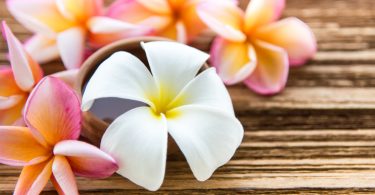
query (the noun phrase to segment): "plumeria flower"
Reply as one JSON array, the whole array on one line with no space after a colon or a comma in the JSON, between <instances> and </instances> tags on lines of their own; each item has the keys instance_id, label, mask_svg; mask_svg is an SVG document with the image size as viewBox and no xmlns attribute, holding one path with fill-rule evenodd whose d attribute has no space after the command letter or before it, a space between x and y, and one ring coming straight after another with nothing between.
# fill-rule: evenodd
<instances>
[{"instance_id":1,"label":"plumeria flower","mask_svg":"<svg viewBox=\"0 0 375 195\"><path fill-rule=\"evenodd\" d=\"M298 66L303 64L316 53L316 39L308 26L297 18L288 18L277 21L280 17L282 11L285 5L285 0L251 0L245 12L233 4L228 2L223 1L217 2L215 6L208 4L204 4L200 5L197 12L203 21L214 31L219 35L214 41L211 48L211 64L216 67L219 75L225 83L231 85L239 82L243 82L250 88L256 92L263 95L278 93L284 88L288 76L289 66Z\"/></svg>"},{"instance_id":2,"label":"plumeria flower","mask_svg":"<svg viewBox=\"0 0 375 195\"><path fill-rule=\"evenodd\" d=\"M40 63L47 62L60 56L67 69L80 68L85 56L86 42L90 41L94 43L99 42L105 45L104 40L101 40L103 36L111 36L115 35L122 36L126 36L132 33L136 28L138 33L143 33L134 25L116 20L103 16L103 0L12 0L7 0L7 6L11 14L24 26L35 34L25 45L27 49L36 60Z\"/></svg>"},{"instance_id":3,"label":"plumeria flower","mask_svg":"<svg viewBox=\"0 0 375 195\"><path fill-rule=\"evenodd\" d=\"M123 21L146 26L152 26L155 30L156 35L165 37L176 40L184 43L189 42L207 28L197 15L196 9L199 4L208 0L117 0L110 7L107 13L109 17L120 19ZM211 6L215 6L215 2L210 2Z\"/></svg>"},{"instance_id":4,"label":"plumeria flower","mask_svg":"<svg viewBox=\"0 0 375 195\"><path fill-rule=\"evenodd\" d=\"M235 117L230 97L224 85L212 67L196 75L209 56L205 53L180 43L159 41L142 44L150 66L151 73L139 59L126 52L116 52L101 64L89 81L84 93L82 103L82 110L87 111L96 99L110 97L120 98L144 102L147 106L135 108L119 116L108 128L102 138L101 149L114 157L118 163L119 167L118 173L136 183L150 190L157 190L161 185L164 178L166 162L168 133L171 135L185 156L195 177L200 181L207 180L217 168L228 162L241 142L244 131L242 125Z\"/></svg>"},{"instance_id":5,"label":"plumeria flower","mask_svg":"<svg viewBox=\"0 0 375 195\"><path fill-rule=\"evenodd\" d=\"M44 77L32 92L28 100L24 115L27 127L7 126L0 126L0 163L6 164L12 166L24 166L16 186L14 194L39 194L50 179L60 194L78 194L77 186L74 178L74 174L85 177L94 178L104 178L113 174L118 168L116 163L113 158L94 146L77 140L80 134L81 124L81 120L80 101L72 89L59 79L52 77Z\"/></svg>"},{"instance_id":6,"label":"plumeria flower","mask_svg":"<svg viewBox=\"0 0 375 195\"><path fill-rule=\"evenodd\" d=\"M42 70L39 64L35 62L33 58L27 53L20 42L11 31L5 22L2 22L2 27L3 35L7 42L9 51L9 57L11 66L0 66L0 125L9 125L16 122L20 122L22 110L28 97L29 93L42 78L43 74ZM68 84L72 85L78 72L77 70L70 70L57 73L54 76L61 78Z\"/></svg>"}]
</instances>

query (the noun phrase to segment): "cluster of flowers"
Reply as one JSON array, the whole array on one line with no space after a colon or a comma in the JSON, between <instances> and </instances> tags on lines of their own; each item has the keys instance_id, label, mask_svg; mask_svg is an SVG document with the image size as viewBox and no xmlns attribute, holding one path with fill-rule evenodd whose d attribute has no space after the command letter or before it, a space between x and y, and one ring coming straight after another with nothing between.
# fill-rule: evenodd
<instances>
[{"instance_id":1,"label":"cluster of flowers","mask_svg":"<svg viewBox=\"0 0 375 195\"><path fill-rule=\"evenodd\" d=\"M294 17L278 21L285 4L285 0L252 0L244 13L233 0L117 0L105 9L102 0L7 0L7 6L11 14L35 35L23 44L15 37L5 22L1 23L3 35L8 43L10 66L0 66L0 125L12 125L0 127L0 162L11 166L24 166L14 194L33 194L41 192L49 178L60 193L71 194L79 193L73 175L95 178L108 177L115 172L150 190L157 190L164 180L168 133L172 136L185 156L196 178L201 181L208 179L217 168L228 162L241 142L243 135L243 127L235 117L230 97L223 83L230 85L243 82L255 92L265 95L278 93L285 87L290 66L303 65L316 51L316 41L310 29L302 22ZM141 61L127 52L116 52L100 66L90 80L81 101L70 87L74 84L76 75L85 58L102 46L117 40L132 37L152 35L165 37L182 42L152 42L143 44L150 67L150 72ZM81 128L81 110L88 111L96 99L106 97L122 98L144 102L147 106L137 108L123 114L112 123L103 136L100 149L78 140ZM211 48L211 63L214 67L197 74L209 55L181 43L191 43L208 28L217 33ZM67 70L45 77L39 63L44 63L60 57Z\"/></svg>"}]
</instances>

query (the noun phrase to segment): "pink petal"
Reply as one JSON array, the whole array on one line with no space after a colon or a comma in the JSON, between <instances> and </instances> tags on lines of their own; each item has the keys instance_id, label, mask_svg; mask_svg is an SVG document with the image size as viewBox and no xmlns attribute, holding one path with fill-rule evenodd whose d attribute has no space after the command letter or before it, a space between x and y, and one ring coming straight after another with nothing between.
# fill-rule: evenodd
<instances>
[{"instance_id":1,"label":"pink petal","mask_svg":"<svg viewBox=\"0 0 375 195\"><path fill-rule=\"evenodd\" d=\"M61 57L62 60L64 64L67 69L72 69L79 68L82 64L84 59L85 43L85 34L84 30L79 27L74 27L62 32L58 34L57 39L57 44Z\"/></svg>"},{"instance_id":2,"label":"pink petal","mask_svg":"<svg viewBox=\"0 0 375 195\"><path fill-rule=\"evenodd\" d=\"M81 120L80 101L75 92L62 81L56 78L50 77L44 77L31 93L25 107L24 118L26 123L33 131L34 135L36 135L39 140L45 140L50 145L54 145L62 140L71 139L76 139L79 137L81 126Z\"/></svg>"},{"instance_id":3,"label":"pink petal","mask_svg":"<svg viewBox=\"0 0 375 195\"><path fill-rule=\"evenodd\" d=\"M39 81L43 75L42 71L40 67L28 54L23 47L19 40L16 38L7 25L4 20L2 23L3 34L7 41L9 52L9 56L15 78L17 84L22 90L27 91L31 90L35 83Z\"/></svg>"},{"instance_id":4,"label":"pink petal","mask_svg":"<svg viewBox=\"0 0 375 195\"><path fill-rule=\"evenodd\" d=\"M188 43L192 41L205 30L207 29L206 25L204 24L198 15L197 10L198 5L202 2L200 1L194 1L186 3L182 3L184 2L182 0L180 7L183 6L182 11L179 12L181 20L183 23L185 27L186 31L187 41Z\"/></svg>"},{"instance_id":5,"label":"pink petal","mask_svg":"<svg viewBox=\"0 0 375 195\"><path fill-rule=\"evenodd\" d=\"M204 23L221 36L229 40L236 41L244 41L246 38L245 34L242 32L243 20L243 12L236 4L231 1L208 1L201 4L198 8L197 13Z\"/></svg>"},{"instance_id":6,"label":"pink petal","mask_svg":"<svg viewBox=\"0 0 375 195\"><path fill-rule=\"evenodd\" d=\"M68 159L74 173L80 176L92 178L105 178L111 176L118 168L118 167L114 159L109 155L102 151L98 148L94 146L84 142L73 140L65 140L67 141L62 141L57 144L54 149L54 155L60 155L64 156Z\"/></svg>"},{"instance_id":7,"label":"pink petal","mask_svg":"<svg viewBox=\"0 0 375 195\"><path fill-rule=\"evenodd\" d=\"M61 156L55 156L54 160L53 161L52 170L53 176L59 186L64 193L64 194L73 195L78 195L78 190L74 175L68 161L65 157Z\"/></svg>"},{"instance_id":8,"label":"pink petal","mask_svg":"<svg viewBox=\"0 0 375 195\"><path fill-rule=\"evenodd\" d=\"M246 10L245 15L245 31L249 33L250 33L258 27L265 25L277 20L280 17L283 10L285 6L285 0L251 0Z\"/></svg>"},{"instance_id":9,"label":"pink petal","mask_svg":"<svg viewBox=\"0 0 375 195\"><path fill-rule=\"evenodd\" d=\"M260 41L255 41L254 46L256 50L258 62L256 68L250 77L246 81L245 79L245 84L256 92L263 95L269 95L277 93L281 91L285 87L287 80L289 69L288 58L287 53L283 49L273 45Z\"/></svg>"},{"instance_id":10,"label":"pink petal","mask_svg":"<svg viewBox=\"0 0 375 195\"><path fill-rule=\"evenodd\" d=\"M10 108L3 110L0 111L0 125L14 125L19 126L21 125L17 125L21 120L21 122L23 121L22 116L22 111L24 107L26 100L26 95L24 95L22 100L20 101L15 105ZM24 126L23 124L22 126Z\"/></svg>"},{"instance_id":11,"label":"pink petal","mask_svg":"<svg viewBox=\"0 0 375 195\"><path fill-rule=\"evenodd\" d=\"M217 37L214 41L211 48L210 52L211 56L210 60L212 65L215 66L219 75L226 84L234 84L242 81L248 77L254 70L256 66L257 60L255 51L252 45L251 45L246 42L236 42L228 41L221 37Z\"/></svg>"},{"instance_id":12,"label":"pink petal","mask_svg":"<svg viewBox=\"0 0 375 195\"><path fill-rule=\"evenodd\" d=\"M43 161L47 159L50 155L50 151L42 146L34 137L29 129L25 127L5 126L0 126L0 163L15 166L21 166L35 164Z\"/></svg>"},{"instance_id":13,"label":"pink petal","mask_svg":"<svg viewBox=\"0 0 375 195\"><path fill-rule=\"evenodd\" d=\"M56 4L60 12L61 13L66 17L80 22L84 22L91 17L94 16L101 14L103 7L103 1L101 0L56 0Z\"/></svg>"},{"instance_id":14,"label":"pink petal","mask_svg":"<svg viewBox=\"0 0 375 195\"><path fill-rule=\"evenodd\" d=\"M168 0L137 0L137 2L148 9L160 14L168 14L172 11L170 6L169 5Z\"/></svg>"},{"instance_id":15,"label":"pink petal","mask_svg":"<svg viewBox=\"0 0 375 195\"><path fill-rule=\"evenodd\" d=\"M2 96L4 97L13 95L23 93L21 89L19 89L14 77L13 72L10 66L4 66L4 67L0 69L0 96Z\"/></svg>"},{"instance_id":16,"label":"pink petal","mask_svg":"<svg viewBox=\"0 0 375 195\"><path fill-rule=\"evenodd\" d=\"M65 30L70 27L76 25L76 22L65 17L60 13L56 5L56 1L48 0L29 0L25 1L19 0L7 0L7 7L10 12L20 23L31 31L35 33L39 33L50 37L54 37L56 32L59 32Z\"/></svg>"},{"instance_id":17,"label":"pink petal","mask_svg":"<svg viewBox=\"0 0 375 195\"><path fill-rule=\"evenodd\" d=\"M51 75L52 76L57 78L63 81L72 88L76 87L75 86L75 85L79 71L79 69L70 69L72 70L67 70L58 72Z\"/></svg>"},{"instance_id":18,"label":"pink petal","mask_svg":"<svg viewBox=\"0 0 375 195\"><path fill-rule=\"evenodd\" d=\"M52 164L53 160L48 160L38 164L27 166L24 167L19 178L15 188L14 195L35 194L40 194L47 183L51 175L52 171Z\"/></svg>"},{"instance_id":19,"label":"pink petal","mask_svg":"<svg viewBox=\"0 0 375 195\"><path fill-rule=\"evenodd\" d=\"M159 14L145 7L140 3L136 0L117 0L109 7L107 12L107 16L124 21L130 23L147 27L151 27L157 31L161 30L167 27L173 22L170 16L166 14Z\"/></svg>"},{"instance_id":20,"label":"pink petal","mask_svg":"<svg viewBox=\"0 0 375 195\"><path fill-rule=\"evenodd\" d=\"M283 48L287 51L289 57L290 65L292 66L296 66L304 64L309 58L313 57L317 50L317 45L315 37L313 33L309 27L304 23L300 20L296 18L287 18L268 25L261 28L257 31L255 36L260 39L264 41L268 42Z\"/></svg>"},{"instance_id":21,"label":"pink petal","mask_svg":"<svg viewBox=\"0 0 375 195\"><path fill-rule=\"evenodd\" d=\"M56 59L59 58L60 55L56 44L56 40L54 38L52 39L48 37L44 36L40 34L36 34L29 39L24 43L24 46L26 50L31 56L33 59L39 63L46 63Z\"/></svg>"}]
</instances>

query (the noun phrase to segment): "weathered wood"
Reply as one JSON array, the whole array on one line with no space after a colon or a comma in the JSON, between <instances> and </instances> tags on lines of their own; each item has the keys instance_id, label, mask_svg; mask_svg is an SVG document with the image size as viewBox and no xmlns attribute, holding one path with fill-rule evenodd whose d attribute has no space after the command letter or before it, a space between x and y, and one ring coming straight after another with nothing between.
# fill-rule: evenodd
<instances>
[{"instance_id":1,"label":"weathered wood","mask_svg":"<svg viewBox=\"0 0 375 195\"><path fill-rule=\"evenodd\" d=\"M243 142L231 161L216 171L212 178L205 182L199 182L195 180L182 154L178 153L168 156L166 178L162 188L155 194L230 194L234 193L241 194L257 193L264 194L375 194L375 88L375 4L373 0L288 0L283 17L299 17L311 26L318 40L319 53L305 66L291 70L287 88L280 95L269 97L261 97L251 92L242 84L229 87L237 115L246 130ZM90 180L77 178L81 194L145 194L152 193L144 190L120 176L116 175L104 180ZM0 164L0 194L8 194L13 191L20 169ZM30 33L10 16L2 0L0 4L0 18L5 19L19 38L24 41L30 37ZM207 32L192 45L207 52L213 37L213 32ZM42 66L47 75L64 69L60 61L55 61ZM2 39L0 39L0 64L8 64L6 56L7 47ZM50 184L46 188L46 194L56 194ZM245 7L248 1L241 0L241 7Z\"/></svg>"}]
</instances>

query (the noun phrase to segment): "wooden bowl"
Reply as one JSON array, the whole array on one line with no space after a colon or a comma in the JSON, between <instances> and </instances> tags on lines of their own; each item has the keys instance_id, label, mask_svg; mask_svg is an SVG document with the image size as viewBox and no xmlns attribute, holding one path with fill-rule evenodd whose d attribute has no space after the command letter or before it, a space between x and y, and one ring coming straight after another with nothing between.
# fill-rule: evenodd
<instances>
[{"instance_id":1,"label":"wooden bowl","mask_svg":"<svg viewBox=\"0 0 375 195\"><path fill-rule=\"evenodd\" d=\"M140 37L134 38L121 40L108 45L98 50L89 57L83 64L79 72L78 77L75 84L75 88L78 94L78 95L82 96L84 87L90 78L94 73L100 64L114 53L118 51L125 51L130 53L134 55L140 59L144 64L148 65L147 59L144 51L141 46L141 42L160 41L173 41L168 39L159 37ZM99 147L101 139L105 131L113 120L103 120L95 115L95 114L89 111L83 113L83 124L81 133L81 137L85 140ZM176 144L173 139L169 135L168 140L168 154L178 151L178 148ZM200 71L205 69L209 66L205 63Z\"/></svg>"}]
</instances>

